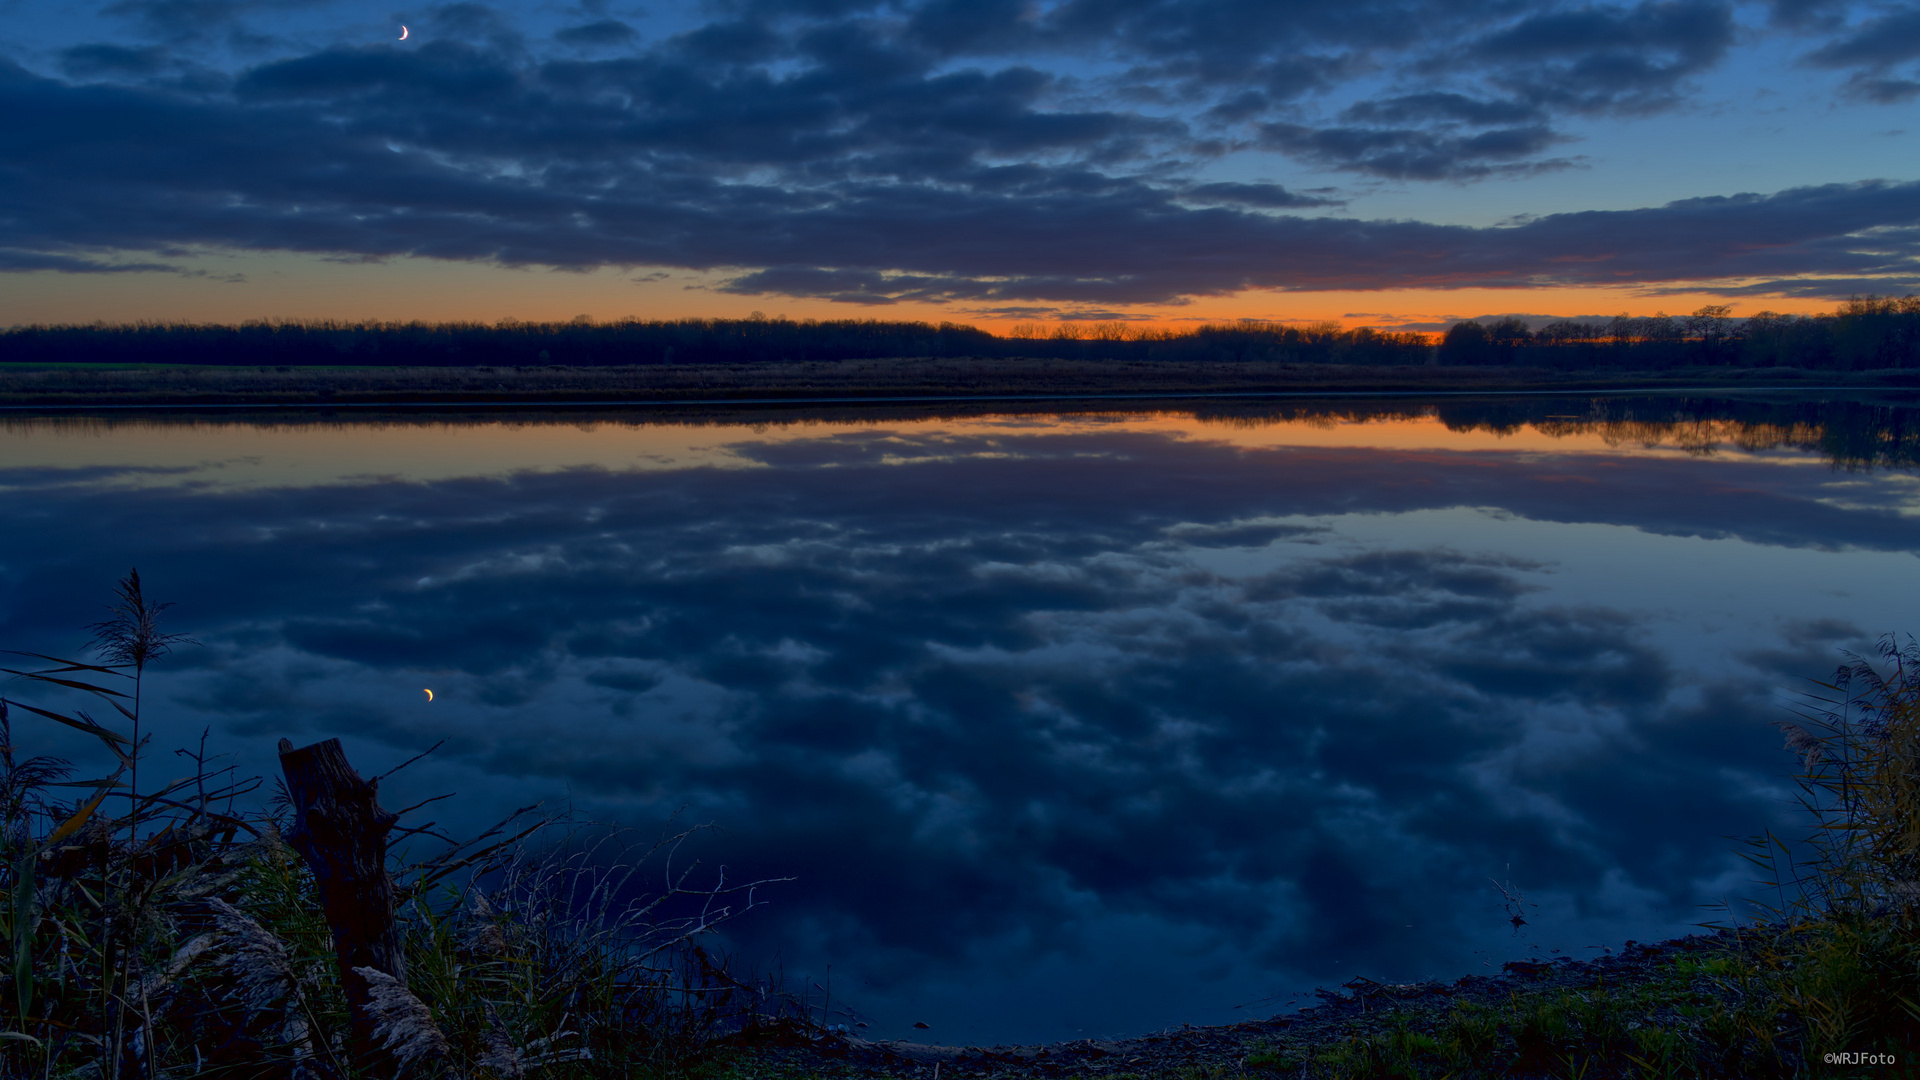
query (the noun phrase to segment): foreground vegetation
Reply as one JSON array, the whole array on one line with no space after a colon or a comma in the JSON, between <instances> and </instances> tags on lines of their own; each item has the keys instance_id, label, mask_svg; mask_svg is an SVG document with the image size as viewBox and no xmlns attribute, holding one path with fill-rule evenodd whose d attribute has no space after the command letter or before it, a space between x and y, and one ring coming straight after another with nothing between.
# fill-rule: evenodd
<instances>
[{"instance_id":1,"label":"foreground vegetation","mask_svg":"<svg viewBox=\"0 0 1920 1080\"><path fill-rule=\"evenodd\" d=\"M810 1021L763 980L737 978L701 946L705 933L753 905L748 886L695 885L682 873L643 889L643 870L687 833L635 851L607 833L559 832L551 820L514 818L471 842L437 844L431 857L393 857L406 977L375 986L373 1013L381 1065L356 1059L345 997L311 867L281 838L291 823L284 798L253 810L258 782L237 780L199 748L175 753L189 765L186 777L157 785L140 700L146 668L184 640L161 632L137 574L127 576L85 662L21 654L36 665L7 670L33 688L89 698L119 718L105 725L86 711L0 700L0 949L0 1077L302 1077L613 1077L946 1076L1277 1077L1701 1077L1920 1076L1920 646L1887 640L1875 658L1852 658L1785 734L1813 829L1795 842L1762 835L1749 852L1777 899L1753 924L1586 962L1510 963L1501 977L1398 987L1356 978L1311 1011L1223 1028L1192 1029L1118 1043L984 1050L866 1043ZM72 782L65 762L22 754L14 724L31 718L80 730L98 741L115 767L107 776ZM395 828L395 835L433 839L430 827Z\"/></svg>"},{"instance_id":2,"label":"foreground vegetation","mask_svg":"<svg viewBox=\"0 0 1920 1080\"><path fill-rule=\"evenodd\" d=\"M150 735L141 732L141 690L146 668L181 640L161 632L136 572L121 583L110 618L96 627L96 662L17 654L41 666L6 671L40 689L84 694L122 722L102 724L86 711L0 700L0 861L0 936L7 976L0 986L0 1078L292 1077L325 1080L395 1075L629 1077L670 1071L721 1032L749 1028L781 1013L778 995L737 981L701 945L704 934L753 905L749 886L694 885L685 871L649 884L643 873L688 837L686 831L637 849L606 830L585 832L524 812L472 841L436 843L430 858L392 858L406 979L374 983L376 1061L354 1060L340 969L312 870L282 837L291 822L284 796L262 810L244 810L259 781L236 781L200 749L178 752L190 768L185 778L154 785ZM62 724L93 736L116 765L107 776L72 782L66 762L19 753L15 724L28 717ZM395 828L394 836L433 840L428 827Z\"/></svg>"}]
</instances>

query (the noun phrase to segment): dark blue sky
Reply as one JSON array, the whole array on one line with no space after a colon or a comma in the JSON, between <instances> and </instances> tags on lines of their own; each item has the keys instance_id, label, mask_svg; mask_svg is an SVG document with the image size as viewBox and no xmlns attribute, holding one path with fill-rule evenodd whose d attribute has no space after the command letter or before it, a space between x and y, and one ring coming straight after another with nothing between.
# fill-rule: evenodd
<instances>
[{"instance_id":1,"label":"dark blue sky","mask_svg":"<svg viewBox=\"0 0 1920 1080\"><path fill-rule=\"evenodd\" d=\"M1063 0L742 0L701 4L464 3L402 7L351 0L123 0L77 7L4 0L0 24L0 272L13 272L0 321L151 316L521 316L777 312L962 318L1324 316L1389 324L1490 308L1571 313L1738 302L1746 313L1912 289L1920 190L1910 164L1920 22L1908 5L1801 0L1568 3L1551 0Z\"/></svg>"}]
</instances>

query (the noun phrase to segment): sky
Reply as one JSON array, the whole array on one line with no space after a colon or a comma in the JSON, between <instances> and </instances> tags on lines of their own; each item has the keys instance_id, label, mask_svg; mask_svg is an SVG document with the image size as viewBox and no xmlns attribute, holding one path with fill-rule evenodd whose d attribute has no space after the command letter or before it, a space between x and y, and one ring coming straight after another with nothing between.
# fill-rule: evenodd
<instances>
[{"instance_id":1,"label":"sky","mask_svg":"<svg viewBox=\"0 0 1920 1080\"><path fill-rule=\"evenodd\" d=\"M244 775L276 775L275 743L339 737L363 774L380 774L444 740L438 751L381 784L391 808L453 793L405 820L469 837L508 809L542 800L653 837L671 814L720 827L687 853L734 882L786 876L727 939L743 966L825 981L881 1035L974 1044L1127 1034L1283 1011L1289 993L1364 976L1394 982L1485 973L1513 956L1572 955L1688 933L1759 875L1734 854L1744 836L1803 832L1779 731L1793 696L1884 633L1909 631L1920 593L1920 481L1909 471L1838 467L1814 446L1884 447L1912 410L1746 404L1752 427L1698 402L1614 402L1615 425L1584 424L1587 400L1455 401L1249 410L1213 419L1146 411L650 422L642 416L234 421L17 417L0 425L0 580L0 645L61 656L79 652L116 576L136 564L169 629L196 639L157 665L142 714L160 776L199 737ZM16 752L90 759L85 735L15 713ZM1517 934L1489 880L1510 881L1534 906ZM8 697L44 706L59 699L0 682Z\"/></svg>"},{"instance_id":2,"label":"sky","mask_svg":"<svg viewBox=\"0 0 1920 1080\"><path fill-rule=\"evenodd\" d=\"M402 5L346 0L124 0L76 5L0 1L0 324L137 319L353 318L467 320L771 315L1010 322L1089 318L1185 323L1245 318L1409 325L1496 312L1576 316L1733 305L1735 313L1826 310L1853 294L1907 294L1920 282L1914 107L1920 96L1920 14L1910 4L1811 0L1572 3L1550 0L758 0Z\"/></svg>"}]
</instances>

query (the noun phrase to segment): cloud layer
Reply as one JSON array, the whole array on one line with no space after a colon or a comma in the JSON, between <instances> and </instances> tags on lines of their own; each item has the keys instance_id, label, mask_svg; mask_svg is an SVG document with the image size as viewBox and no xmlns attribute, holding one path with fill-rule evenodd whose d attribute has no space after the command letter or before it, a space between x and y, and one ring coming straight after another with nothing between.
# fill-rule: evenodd
<instances>
[{"instance_id":1,"label":"cloud layer","mask_svg":"<svg viewBox=\"0 0 1920 1080\"><path fill-rule=\"evenodd\" d=\"M1733 6L1701 0L1594 6L1381 0L1355 5L1151 0L1141 3L734 3L673 31L643 31L609 14L535 29L480 3L445 4L419 20L408 43L347 44L279 34L269 5L131 0L111 6L125 39L73 43L37 65L0 59L0 107L16 119L0 135L0 269L146 270L209 246L377 258L406 255L557 267L674 267L720 273L734 289L875 304L915 300L979 303L1173 303L1252 288L1321 290L1729 281L1750 289L1855 291L1863 280L1894 292L1914 288L1915 185L1880 181L1693 199L1641 210L1549 216L1507 229L1340 217L1344 195L1200 176L1225 155L1265 152L1360 179L1467 182L1574 166L1570 121L1588 117L1635 118L1687 107L1690 80L1723 62L1740 36ZM1837 21L1805 62L1849 72L1855 97L1900 100L1917 56L1904 15Z\"/></svg>"}]
</instances>

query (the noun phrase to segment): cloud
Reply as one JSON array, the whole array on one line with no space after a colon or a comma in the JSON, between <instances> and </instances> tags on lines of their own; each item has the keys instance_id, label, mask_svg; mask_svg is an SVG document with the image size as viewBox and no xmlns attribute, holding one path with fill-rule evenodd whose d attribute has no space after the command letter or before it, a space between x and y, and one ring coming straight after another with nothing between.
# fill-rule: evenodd
<instances>
[{"instance_id":1,"label":"cloud","mask_svg":"<svg viewBox=\"0 0 1920 1080\"><path fill-rule=\"evenodd\" d=\"M709 23L674 40L675 51L690 61L742 65L764 62L786 54L787 42L762 22L744 20Z\"/></svg>"},{"instance_id":2,"label":"cloud","mask_svg":"<svg viewBox=\"0 0 1920 1080\"><path fill-rule=\"evenodd\" d=\"M1317 166L1395 180L1463 183L1569 167L1562 116L1666 109L1730 47L1728 9L1703 1L1575 8L1371 0L1361 6L1158 0L1122 5L1076 0L1055 6L908 4L892 16L866 4L735 4L674 37L641 40L601 11L552 40L621 48L542 55L500 10L465 2L426 12L420 44L280 46L266 60L166 85L168 53L101 41L61 53L63 80L0 65L0 108L29 119L0 131L9 214L0 231L12 268L167 267L190 249L284 250L347 258L419 257L570 269L658 267L714 273L731 291L817 297L870 306L923 300L995 309L1164 304L1258 288L1295 290L1566 285L1751 288L1841 296L1864 280L1884 294L1912 288L1912 187L1886 181L1689 201L1593 216L1562 214L1503 229L1285 214L1342 205L1325 193L1196 178L1222 153L1255 145ZM114 9L167 37L196 17L238 27L267 9L237 0L130 0ZM1324 119L1299 97L1303 87L1337 88L1384 68L1399 72L1391 85ZM1857 92L1890 100L1908 93L1903 76L1873 70ZM1832 63L1878 61L1835 44Z\"/></svg>"},{"instance_id":3,"label":"cloud","mask_svg":"<svg viewBox=\"0 0 1920 1080\"><path fill-rule=\"evenodd\" d=\"M1672 106L1678 99L1680 81L1717 63L1734 40L1735 25L1730 4L1701 0L1642 4L1629 9L1597 7L1534 14L1473 44L1472 53L1499 66L1491 80L1535 103L1580 112L1648 112Z\"/></svg>"},{"instance_id":4,"label":"cloud","mask_svg":"<svg viewBox=\"0 0 1920 1080\"><path fill-rule=\"evenodd\" d=\"M402 53L384 45L331 50L302 58L263 65L248 72L235 84L235 95L243 101L334 100L376 96L383 98L426 96L429 101L477 105L517 88L517 75L496 57L454 42L436 42Z\"/></svg>"},{"instance_id":5,"label":"cloud","mask_svg":"<svg viewBox=\"0 0 1920 1080\"><path fill-rule=\"evenodd\" d=\"M1848 6L1846 0L1769 0L1769 21L1776 26L1792 28L1798 30L1813 27L1830 29L1842 21Z\"/></svg>"},{"instance_id":6,"label":"cloud","mask_svg":"<svg viewBox=\"0 0 1920 1080\"><path fill-rule=\"evenodd\" d=\"M445 37L488 40L498 43L511 43L519 41L519 36L496 9L488 5L471 2L456 2L430 8L428 25L434 34Z\"/></svg>"},{"instance_id":7,"label":"cloud","mask_svg":"<svg viewBox=\"0 0 1920 1080\"><path fill-rule=\"evenodd\" d=\"M1183 202L1205 204L1236 205L1261 209L1277 209L1342 205L1341 201L1289 191L1280 185L1267 183L1214 182L1192 186L1179 194Z\"/></svg>"},{"instance_id":8,"label":"cloud","mask_svg":"<svg viewBox=\"0 0 1920 1080\"><path fill-rule=\"evenodd\" d=\"M1899 104L1920 95L1920 82L1913 77L1900 77L1894 70L1898 65L1920 59L1920 12L1897 11L1849 28L1821 47L1809 52L1804 59L1813 66L1854 70L1844 88L1851 97L1878 104Z\"/></svg>"},{"instance_id":9,"label":"cloud","mask_svg":"<svg viewBox=\"0 0 1920 1080\"><path fill-rule=\"evenodd\" d=\"M166 49L156 46L133 48L107 44L91 44L71 47L60 51L60 62L63 72L73 78L97 78L108 77L141 78L153 76L165 68L169 56Z\"/></svg>"},{"instance_id":10,"label":"cloud","mask_svg":"<svg viewBox=\"0 0 1920 1080\"><path fill-rule=\"evenodd\" d=\"M1517 101L1481 100L1454 93L1428 92L1359 102L1342 111L1342 119L1365 124L1392 124L1420 120L1455 121L1484 126L1533 122L1543 118L1543 111L1536 105Z\"/></svg>"},{"instance_id":11,"label":"cloud","mask_svg":"<svg viewBox=\"0 0 1920 1080\"><path fill-rule=\"evenodd\" d=\"M1018 48L1030 34L1034 23L1032 6L1022 0L933 0L913 7L907 27L910 37L924 47L946 55L974 54Z\"/></svg>"},{"instance_id":12,"label":"cloud","mask_svg":"<svg viewBox=\"0 0 1920 1080\"><path fill-rule=\"evenodd\" d=\"M1186 295L1259 286L1301 289L1589 284L1770 277L1772 288L1798 287L1828 297L1860 291L1863 270L1878 274L1879 291L1911 288L1915 280L1906 262L1918 237L1910 230L1884 227L1920 218L1920 185L1869 183L1798 189L1773 195L1687 200L1659 208L1550 215L1516 227L1480 229L1338 219L1259 219L1224 211L1191 211L1179 232L1162 228L1164 214L1123 216L1135 233L1123 235L1097 267L1050 260L1054 275L995 279L954 274L942 279L861 277L858 289L871 294L943 298L1165 301ZM1043 260L1071 238L1077 221L1097 220L1114 206L1080 199L1058 207L1058 215L1026 218L1025 228L995 227L1013 243L1026 238ZM943 242L939 231L903 214L887 224L931 252ZM1159 263L1129 275L1128 251L1153 252ZM832 232L822 230L815 250L831 250ZM1783 275L1822 275L1799 283Z\"/></svg>"},{"instance_id":13,"label":"cloud","mask_svg":"<svg viewBox=\"0 0 1920 1080\"><path fill-rule=\"evenodd\" d=\"M61 254L57 252L0 247L0 272L29 272L48 271L79 274L160 272L177 273L185 272L181 268L167 264L144 262L110 262L88 257Z\"/></svg>"},{"instance_id":14,"label":"cloud","mask_svg":"<svg viewBox=\"0 0 1920 1080\"><path fill-rule=\"evenodd\" d=\"M1725 298L1749 297L1760 298L1783 297L1828 300L1837 300L1894 291L1901 292L1913 291L1920 282L1904 279L1892 282L1883 277L1823 276L1809 279L1791 278L1763 278L1738 284L1718 284L1710 291ZM1645 286L1641 291L1647 296L1694 295L1700 291L1696 286Z\"/></svg>"},{"instance_id":15,"label":"cloud","mask_svg":"<svg viewBox=\"0 0 1920 1080\"><path fill-rule=\"evenodd\" d=\"M131 20L150 35L176 40L190 39L206 35L213 31L231 28L245 12L263 6L263 0L116 0L102 8L103 13Z\"/></svg>"},{"instance_id":16,"label":"cloud","mask_svg":"<svg viewBox=\"0 0 1920 1080\"><path fill-rule=\"evenodd\" d=\"M1818 65L1832 67L1868 67L1878 69L1920 57L1920 12L1900 10L1863 23L1844 36L1808 54L1807 60Z\"/></svg>"},{"instance_id":17,"label":"cloud","mask_svg":"<svg viewBox=\"0 0 1920 1080\"><path fill-rule=\"evenodd\" d=\"M990 318L1021 319L1042 319L1062 321L1099 321L1104 322L1151 321L1158 317L1153 314L1092 307L1060 307L1044 305L1005 305L994 307L971 307L956 309L963 315Z\"/></svg>"},{"instance_id":18,"label":"cloud","mask_svg":"<svg viewBox=\"0 0 1920 1080\"><path fill-rule=\"evenodd\" d=\"M954 295L943 287L941 279L860 271L840 271L802 267L775 267L730 280L721 287L723 291L749 295L773 293L790 296L824 298L839 302L873 305L893 304L902 299L949 299Z\"/></svg>"},{"instance_id":19,"label":"cloud","mask_svg":"<svg viewBox=\"0 0 1920 1080\"><path fill-rule=\"evenodd\" d=\"M628 24L614 19L604 19L590 23L564 28L554 34L555 39L569 45L597 47L609 47L627 44L638 36L638 32Z\"/></svg>"},{"instance_id":20,"label":"cloud","mask_svg":"<svg viewBox=\"0 0 1920 1080\"><path fill-rule=\"evenodd\" d=\"M1538 156L1554 145L1572 141L1546 124L1547 110L1536 103L1519 100L1482 99L1451 92L1432 91L1357 102L1340 113L1346 125L1317 128L1292 122L1269 122L1257 127L1261 145L1334 168L1402 180L1474 180L1497 176L1524 175L1570 167L1571 161Z\"/></svg>"},{"instance_id":21,"label":"cloud","mask_svg":"<svg viewBox=\"0 0 1920 1080\"><path fill-rule=\"evenodd\" d=\"M1122 115L1021 113L1046 78L1022 73L942 76L852 128L836 124L829 99L753 78L690 85L631 62L572 63L528 73L487 49L439 42L407 54L385 47L332 51L261 66L241 78L235 102L106 85L69 86L13 67L0 70L0 107L23 120L0 132L16 214L0 227L0 244L54 258L100 261L106 253L202 246L382 257L401 255L580 268L604 265L750 270L733 287L864 298L939 297L996 305L1156 303L1254 288L1335 289L1661 283L1731 278L1880 277L1884 293L1908 288L1920 185L1873 182L1678 202L1652 209L1551 215L1508 229L1278 216L1180 205L1181 190L1073 165L964 166L993 147L1107 150L1152 130ZM1516 153L1544 137L1531 132L1437 145L1285 134L1372 167L1445 170ZM664 107L641 121L594 100L612 88L659 97ZM918 150L895 157L875 126L915 127ZM734 167L792 169L794 182L758 183ZM852 72L835 95L884 93ZM497 154L514 139L525 150L510 169ZM341 125L328 110L351 106L359 121ZM683 104L708 92L717 99L696 109Z\"/></svg>"},{"instance_id":22,"label":"cloud","mask_svg":"<svg viewBox=\"0 0 1920 1080\"><path fill-rule=\"evenodd\" d=\"M1847 84L1848 91L1854 96L1878 104L1898 104L1911 100L1920 93L1920 82L1913 79L1876 77L1865 75L1855 75Z\"/></svg>"},{"instance_id":23,"label":"cloud","mask_svg":"<svg viewBox=\"0 0 1920 1080\"><path fill-rule=\"evenodd\" d=\"M1423 130L1340 127L1315 130L1297 124L1264 124L1260 132L1266 145L1337 168L1398 179L1428 180L1482 178L1499 173L1527 173L1569 166L1565 160L1522 161L1565 139L1542 126L1501 128L1463 136L1442 135Z\"/></svg>"}]
</instances>

